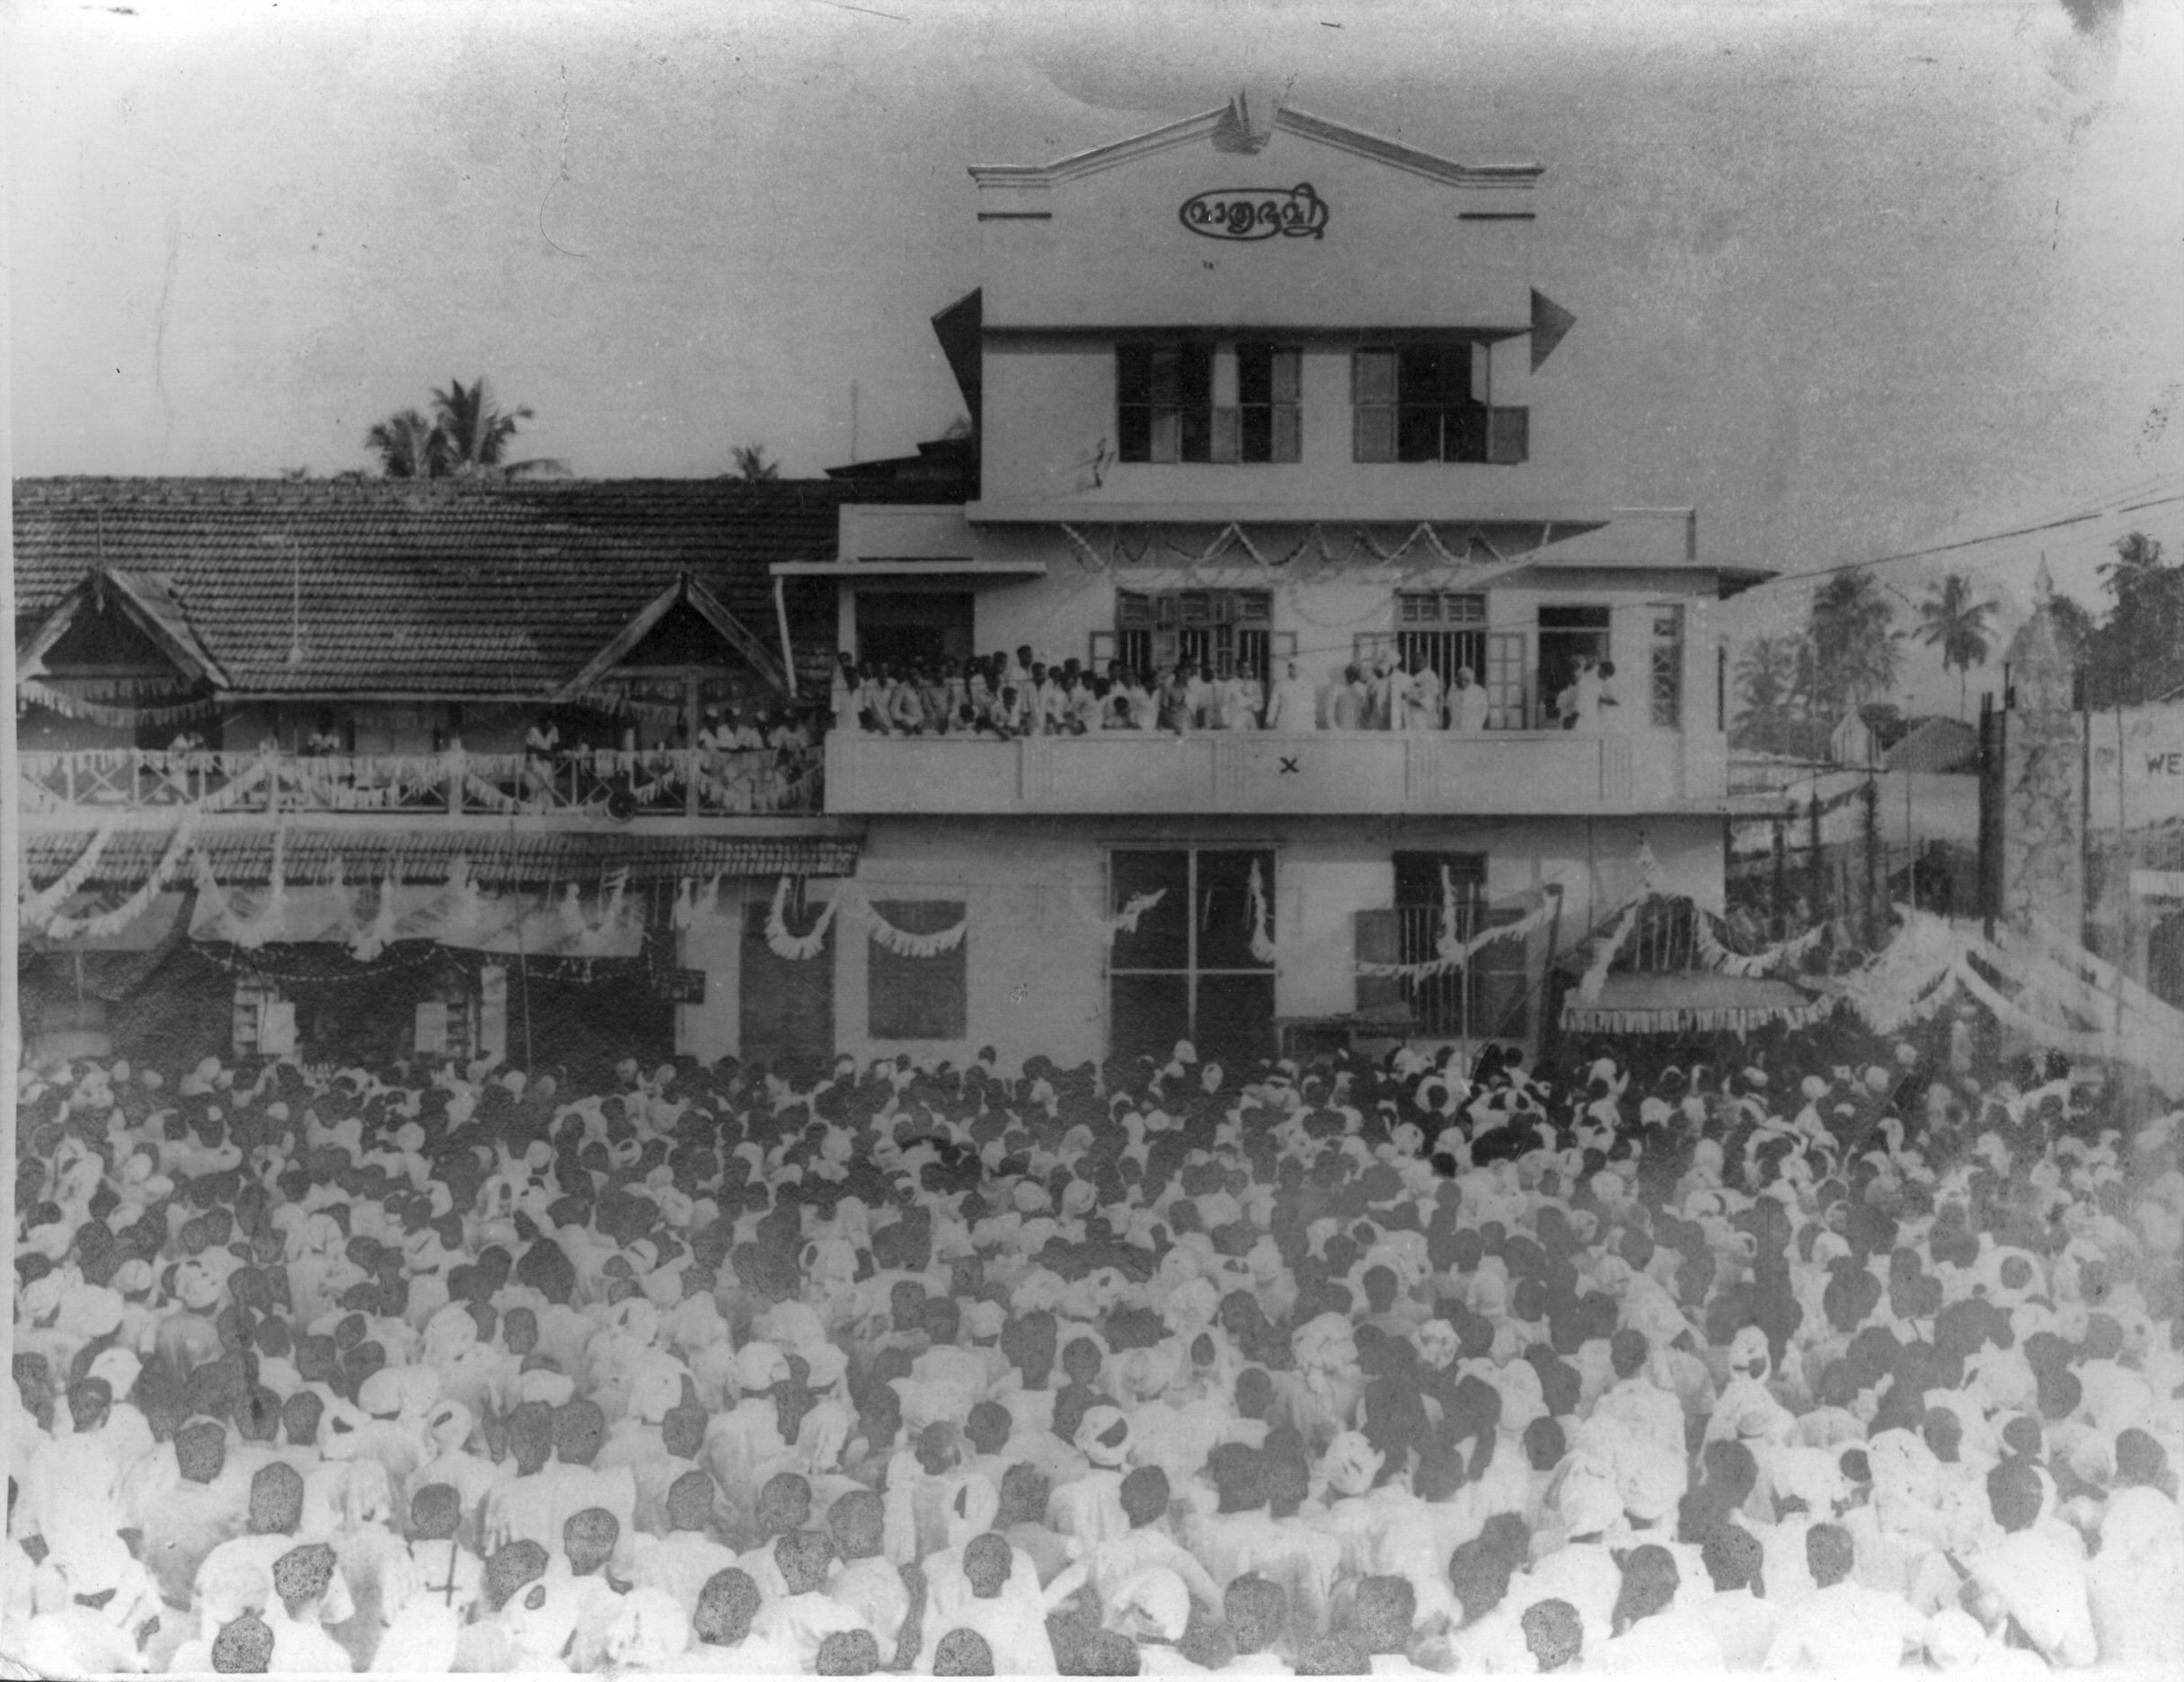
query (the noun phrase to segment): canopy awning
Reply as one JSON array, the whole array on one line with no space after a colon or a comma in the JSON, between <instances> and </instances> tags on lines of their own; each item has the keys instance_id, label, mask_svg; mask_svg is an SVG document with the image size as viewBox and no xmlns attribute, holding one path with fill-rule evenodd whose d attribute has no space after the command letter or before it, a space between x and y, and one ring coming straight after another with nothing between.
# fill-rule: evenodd
<instances>
[{"instance_id":1,"label":"canopy awning","mask_svg":"<svg viewBox=\"0 0 2184 1682\"><path fill-rule=\"evenodd\" d=\"M1737 977L1717 972L1697 971L1664 974L1608 974L1596 997L1587 1001L1573 996L1564 1004L1560 1023L1566 1031L1632 1033L1746 1032L1785 1022L1800 1023L1814 1019L1832 1005L1832 1000L1815 1001L1789 982L1764 977Z\"/></svg>"}]
</instances>

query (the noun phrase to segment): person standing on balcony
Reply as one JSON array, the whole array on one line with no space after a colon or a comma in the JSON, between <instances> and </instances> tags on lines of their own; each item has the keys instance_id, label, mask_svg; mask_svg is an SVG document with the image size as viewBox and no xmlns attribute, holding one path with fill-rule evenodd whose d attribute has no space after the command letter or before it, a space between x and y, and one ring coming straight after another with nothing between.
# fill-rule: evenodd
<instances>
[{"instance_id":1,"label":"person standing on balcony","mask_svg":"<svg viewBox=\"0 0 2184 1682\"><path fill-rule=\"evenodd\" d=\"M1248 669L1239 667L1222 683L1224 728L1230 730L1249 730L1260 728L1264 702L1263 691L1258 680Z\"/></svg>"},{"instance_id":2,"label":"person standing on balcony","mask_svg":"<svg viewBox=\"0 0 2184 1682\"><path fill-rule=\"evenodd\" d=\"M1409 690L1409 680L1393 651L1384 651L1377 660L1368 695L1368 717L1366 728L1384 730L1402 729Z\"/></svg>"},{"instance_id":3,"label":"person standing on balcony","mask_svg":"<svg viewBox=\"0 0 2184 1682\"><path fill-rule=\"evenodd\" d=\"M1127 699L1129 726L1142 732L1152 732L1159 727L1158 689L1149 671L1138 670L1130 673L1123 690Z\"/></svg>"},{"instance_id":4,"label":"person standing on balcony","mask_svg":"<svg viewBox=\"0 0 2184 1682\"><path fill-rule=\"evenodd\" d=\"M1300 677L1298 662L1293 659L1285 662L1283 676L1275 683L1266 714L1266 728L1270 730L1299 731L1316 729L1316 697L1312 686Z\"/></svg>"},{"instance_id":5,"label":"person standing on balcony","mask_svg":"<svg viewBox=\"0 0 2184 1682\"><path fill-rule=\"evenodd\" d=\"M1442 680L1437 671L1427 661L1422 651L1414 648L1405 663L1402 727L1410 731L1439 730L1442 723Z\"/></svg>"},{"instance_id":6,"label":"person standing on balcony","mask_svg":"<svg viewBox=\"0 0 2184 1682\"><path fill-rule=\"evenodd\" d=\"M1158 697L1158 728L1182 735L1190 729L1190 672L1187 663L1179 661L1161 687Z\"/></svg>"},{"instance_id":7,"label":"person standing on balcony","mask_svg":"<svg viewBox=\"0 0 2184 1682\"><path fill-rule=\"evenodd\" d=\"M1195 729L1207 729L1212 723L1215 701L1215 688L1210 671L1193 661L1185 665L1186 685L1186 711L1189 727Z\"/></svg>"},{"instance_id":8,"label":"person standing on balcony","mask_svg":"<svg viewBox=\"0 0 2184 1682\"><path fill-rule=\"evenodd\" d=\"M317 716L314 729L305 739L305 754L314 757L324 757L339 754L343 749L343 738L330 713L322 711Z\"/></svg>"},{"instance_id":9,"label":"person standing on balcony","mask_svg":"<svg viewBox=\"0 0 2184 1682\"><path fill-rule=\"evenodd\" d=\"M1371 690L1358 665L1353 664L1345 668L1343 680L1336 688L1330 701L1331 728L1343 731L1357 731L1368 728L1371 712Z\"/></svg>"},{"instance_id":10,"label":"person standing on balcony","mask_svg":"<svg viewBox=\"0 0 2184 1682\"><path fill-rule=\"evenodd\" d=\"M1071 677L1071 727L1074 732L1080 735L1097 731L1104 728L1106 710L1101 697L1092 681L1081 675L1073 674Z\"/></svg>"},{"instance_id":11,"label":"person standing on balcony","mask_svg":"<svg viewBox=\"0 0 2184 1682\"><path fill-rule=\"evenodd\" d=\"M924 716L924 728L926 733L946 734L952 713L950 703L949 684L944 668L938 661L920 664L917 669L917 687Z\"/></svg>"},{"instance_id":12,"label":"person standing on balcony","mask_svg":"<svg viewBox=\"0 0 2184 1682\"><path fill-rule=\"evenodd\" d=\"M183 755L200 753L206 751L206 740L196 730L185 728L175 735L169 742L167 751L172 754Z\"/></svg>"},{"instance_id":13,"label":"person standing on balcony","mask_svg":"<svg viewBox=\"0 0 2184 1682\"><path fill-rule=\"evenodd\" d=\"M1447 730L1454 735L1476 735L1483 729L1486 716L1486 701L1484 688L1473 681L1469 667L1459 667L1446 696Z\"/></svg>"}]
</instances>

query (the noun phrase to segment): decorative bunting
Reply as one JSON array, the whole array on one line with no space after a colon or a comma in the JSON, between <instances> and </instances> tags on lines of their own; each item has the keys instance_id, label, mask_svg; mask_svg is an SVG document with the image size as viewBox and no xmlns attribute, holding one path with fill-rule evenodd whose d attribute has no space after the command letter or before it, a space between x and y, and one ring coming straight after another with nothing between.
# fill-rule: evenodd
<instances>
[{"instance_id":1,"label":"decorative bunting","mask_svg":"<svg viewBox=\"0 0 2184 1682\"><path fill-rule=\"evenodd\" d=\"M116 729L158 728L207 716L217 710L222 702L218 696L209 696L172 704L146 707L112 705L77 696L33 677L22 677L17 684L19 702L27 702L72 719Z\"/></svg>"}]
</instances>

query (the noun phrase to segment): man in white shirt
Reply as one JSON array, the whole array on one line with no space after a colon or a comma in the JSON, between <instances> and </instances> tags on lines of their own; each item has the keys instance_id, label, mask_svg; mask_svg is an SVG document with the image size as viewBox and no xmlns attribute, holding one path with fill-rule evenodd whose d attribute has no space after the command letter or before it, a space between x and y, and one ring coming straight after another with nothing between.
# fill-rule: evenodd
<instances>
[{"instance_id":1,"label":"man in white shirt","mask_svg":"<svg viewBox=\"0 0 2184 1682\"><path fill-rule=\"evenodd\" d=\"M1300 677L1298 662L1291 659L1284 663L1284 674L1275 684L1267 715L1267 728L1270 730L1296 731L1311 730L1317 727L1316 698L1312 686Z\"/></svg>"}]
</instances>

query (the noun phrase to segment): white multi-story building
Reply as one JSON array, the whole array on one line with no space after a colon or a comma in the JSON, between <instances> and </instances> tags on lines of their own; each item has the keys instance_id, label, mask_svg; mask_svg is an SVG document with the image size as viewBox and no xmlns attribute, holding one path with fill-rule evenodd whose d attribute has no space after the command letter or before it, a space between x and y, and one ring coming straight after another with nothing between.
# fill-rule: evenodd
<instances>
[{"instance_id":1,"label":"white multi-story building","mask_svg":"<svg viewBox=\"0 0 2184 1682\"><path fill-rule=\"evenodd\" d=\"M1046 664L1247 675L1269 693L1297 672L1274 730L1112 730L1012 739L836 730L827 744L827 810L863 820L854 897L898 925L963 934L930 958L847 938L832 952L835 1040L860 1054L1163 1056L1181 1038L1208 1055L1270 1052L1283 1029L1340 1031L1347 1019L1427 1038L1537 1040L1551 964L1637 889L1643 847L1664 890L1720 910L1727 792L1722 658L1711 604L1763 575L1702 558L1693 509L1617 509L1579 481L1562 447L1586 392L1556 377L1551 357L1574 317L1536 290L1529 257L1540 168L1466 165L1287 108L1258 124L1243 102L1047 164L976 169L982 283L935 322L977 426L979 487L961 507L845 506L835 560L772 570L836 584L840 649L862 661L1030 651ZM1483 688L1472 717L1448 730L1434 706L1410 729L1340 730L1348 668L1371 677L1388 655L1447 682L1464 668ZM1389 976L1493 925L1525 919L1531 930L1428 976ZM1589 660L1612 702L1572 721L1569 693Z\"/></svg>"}]
</instances>

